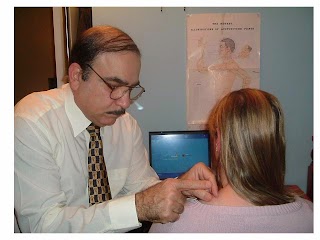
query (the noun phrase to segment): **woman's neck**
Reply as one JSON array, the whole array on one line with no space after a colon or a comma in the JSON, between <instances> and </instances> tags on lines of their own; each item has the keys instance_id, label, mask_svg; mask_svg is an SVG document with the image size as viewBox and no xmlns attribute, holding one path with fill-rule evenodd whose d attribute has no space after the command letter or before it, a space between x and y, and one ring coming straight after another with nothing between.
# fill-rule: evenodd
<instances>
[{"instance_id":1,"label":"woman's neck","mask_svg":"<svg viewBox=\"0 0 320 240\"><path fill-rule=\"evenodd\" d=\"M210 202L206 202L202 201L201 202L205 204L221 206L254 206L253 204L248 201L237 194L228 183L222 188L220 189L218 193L218 197L214 197Z\"/></svg>"},{"instance_id":2,"label":"woman's neck","mask_svg":"<svg viewBox=\"0 0 320 240\"><path fill-rule=\"evenodd\" d=\"M222 187L221 188L218 193L218 197L214 197L210 202L206 202L202 201L201 202L205 204L215 205L222 206L254 206L252 203L245 199L235 192L229 183L223 169L220 170L220 175L221 179L220 179Z\"/></svg>"}]
</instances>

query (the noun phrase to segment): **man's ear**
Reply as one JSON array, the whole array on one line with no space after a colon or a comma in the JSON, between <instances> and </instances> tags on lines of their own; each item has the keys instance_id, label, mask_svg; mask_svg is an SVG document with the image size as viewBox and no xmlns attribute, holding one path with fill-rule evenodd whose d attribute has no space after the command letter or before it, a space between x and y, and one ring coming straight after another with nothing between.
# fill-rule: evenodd
<instances>
[{"instance_id":1,"label":"man's ear","mask_svg":"<svg viewBox=\"0 0 320 240\"><path fill-rule=\"evenodd\" d=\"M68 69L69 83L72 90L77 90L80 85L81 81L83 81L82 78L82 69L78 63L72 63L69 67Z\"/></svg>"}]
</instances>

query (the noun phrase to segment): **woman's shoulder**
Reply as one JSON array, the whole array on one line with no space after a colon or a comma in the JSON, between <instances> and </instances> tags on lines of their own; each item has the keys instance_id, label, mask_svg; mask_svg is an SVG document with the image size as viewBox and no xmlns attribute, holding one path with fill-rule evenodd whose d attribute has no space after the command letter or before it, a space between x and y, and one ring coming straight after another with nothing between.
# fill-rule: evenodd
<instances>
[{"instance_id":1,"label":"woman's shoulder","mask_svg":"<svg viewBox=\"0 0 320 240\"><path fill-rule=\"evenodd\" d=\"M310 201L310 200L300 197L296 197L295 202L301 203L302 207L303 208L311 210L313 213L313 202Z\"/></svg>"}]
</instances>

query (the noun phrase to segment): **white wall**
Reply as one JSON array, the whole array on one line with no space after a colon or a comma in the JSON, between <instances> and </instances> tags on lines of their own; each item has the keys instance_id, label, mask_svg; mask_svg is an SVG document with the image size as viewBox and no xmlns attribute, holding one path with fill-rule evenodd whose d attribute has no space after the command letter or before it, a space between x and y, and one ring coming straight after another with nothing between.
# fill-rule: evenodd
<instances>
[{"instance_id":1,"label":"white wall","mask_svg":"<svg viewBox=\"0 0 320 240\"><path fill-rule=\"evenodd\" d=\"M283 105L286 119L287 151L287 167L286 184L296 184L306 192L307 168L311 161L310 154L313 144L311 139L313 134L313 8L187 8L174 8L164 7L162 13L159 8L133 8L93 8L93 25L106 24L116 26L128 33L136 42L142 53L142 59L141 84L146 88L146 92L138 102L145 107L143 111L138 111L133 104L130 111L138 121L143 132L144 142L148 150L148 132L160 130L187 130L186 116L186 14L229 12L259 12L261 16L261 73L260 88L277 96Z\"/></svg>"}]
</instances>

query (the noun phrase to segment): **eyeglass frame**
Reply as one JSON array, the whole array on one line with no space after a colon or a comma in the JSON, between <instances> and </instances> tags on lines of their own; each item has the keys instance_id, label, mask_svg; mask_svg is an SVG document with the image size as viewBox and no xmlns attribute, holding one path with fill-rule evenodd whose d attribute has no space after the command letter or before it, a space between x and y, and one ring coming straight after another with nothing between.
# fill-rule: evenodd
<instances>
[{"instance_id":1,"label":"eyeglass frame","mask_svg":"<svg viewBox=\"0 0 320 240\"><path fill-rule=\"evenodd\" d=\"M141 97L141 95L145 92L145 88L140 85L140 83L133 87L129 86L122 85L124 86L117 86L115 87L111 85L98 74L93 68L90 64L86 64L102 81L106 84L109 89L110 87L111 92L110 93L110 98L113 100L117 100L121 98L129 91L130 91L131 93L132 89L139 87L141 88L141 91L135 98L131 99L129 93L129 97L131 101L134 101ZM125 87L129 88L125 91L123 91L123 95L118 98L112 98L111 95L117 88L121 88L119 87Z\"/></svg>"}]
</instances>

